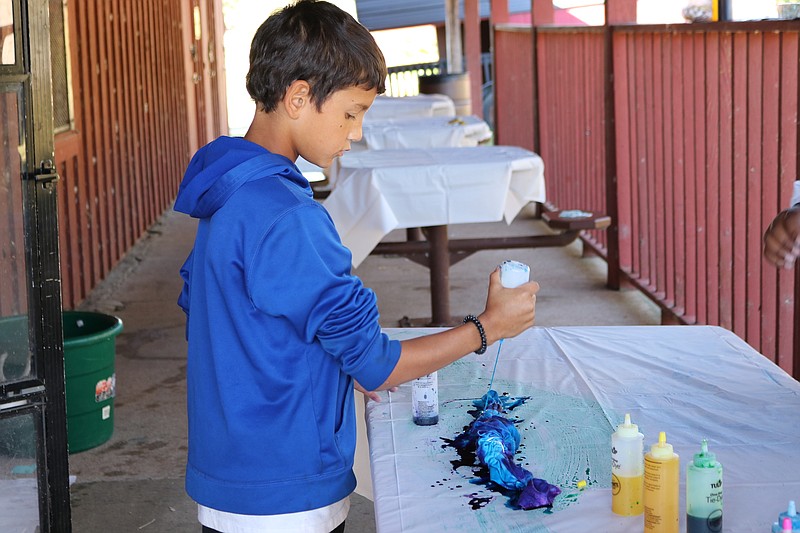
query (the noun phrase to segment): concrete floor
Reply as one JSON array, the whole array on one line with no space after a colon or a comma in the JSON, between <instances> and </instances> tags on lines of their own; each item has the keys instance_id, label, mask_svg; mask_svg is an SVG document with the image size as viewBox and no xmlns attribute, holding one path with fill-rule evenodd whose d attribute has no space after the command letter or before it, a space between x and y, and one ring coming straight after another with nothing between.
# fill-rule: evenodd
<instances>
[{"instance_id":1,"label":"concrete floor","mask_svg":"<svg viewBox=\"0 0 800 533\"><path fill-rule=\"evenodd\" d=\"M125 329L117 339L116 367L117 385L113 437L101 446L70 456L70 474L77 476L72 488L73 530L78 533L172 532L199 532L195 506L183 490L186 443L185 394L186 345L184 338L184 316L175 303L181 286L178 271L192 245L196 222L183 215L169 211L160 219L80 307L121 316ZM594 256L582 257L579 241L566 247L479 252L451 268L451 306L454 315L477 314L483 309L489 272L504 259L516 259L532 266L532 275L542 286L537 302L537 326L659 324L659 309L635 290L612 291L605 289L606 263ZM430 316L428 270L401 257L370 257L354 272L378 294L382 326L395 328L401 318ZM359 447L356 462L359 484L347 523L348 532L365 533L375 531L369 464L364 446ZM526 209L511 226L501 223L453 226L450 231L451 236L505 236L548 232L547 228Z\"/></svg>"}]
</instances>

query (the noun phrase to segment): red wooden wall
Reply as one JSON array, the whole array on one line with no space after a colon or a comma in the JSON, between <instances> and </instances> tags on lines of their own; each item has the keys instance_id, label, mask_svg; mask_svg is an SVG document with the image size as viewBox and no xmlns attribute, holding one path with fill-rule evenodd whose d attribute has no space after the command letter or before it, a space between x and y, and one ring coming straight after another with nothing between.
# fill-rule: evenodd
<instances>
[{"instance_id":1,"label":"red wooden wall","mask_svg":"<svg viewBox=\"0 0 800 533\"><path fill-rule=\"evenodd\" d=\"M532 44L530 27L507 25L497 25L494 35L495 56L503 59L495 61L495 74L494 83L495 91L496 143L522 147L530 150L534 149L533 125L534 121L532 91Z\"/></svg>"},{"instance_id":2,"label":"red wooden wall","mask_svg":"<svg viewBox=\"0 0 800 533\"><path fill-rule=\"evenodd\" d=\"M498 123L498 143L528 146L530 126L520 127L507 114L537 101L531 120L539 135L538 150L544 159L549 203L559 207L603 210L614 216L614 225L606 235L590 237L593 245L609 260L609 279L618 276L636 286L662 307L665 322L712 324L730 329L789 372L800 376L800 363L795 363L795 302L797 291L792 273L777 270L761 259L761 235L774 215L788 205L792 182L798 175L798 114L800 29L795 23L778 21L660 26L616 26L609 29L540 27L536 29L537 88L530 84L523 95L500 75L497 80ZM532 39L527 59L508 53L514 38L498 26L495 30L497 72L509 72L531 60Z\"/></svg>"},{"instance_id":3,"label":"red wooden wall","mask_svg":"<svg viewBox=\"0 0 800 533\"><path fill-rule=\"evenodd\" d=\"M757 23L729 26L616 29L614 43L617 176L618 180L620 268L684 322L720 325L733 331L788 371L792 372L794 285L792 273L778 270L762 260L762 233L774 216L790 202L792 182L798 175L798 25L773 22L771 28Z\"/></svg>"},{"instance_id":4,"label":"red wooden wall","mask_svg":"<svg viewBox=\"0 0 800 533\"><path fill-rule=\"evenodd\" d=\"M217 50L213 37L216 25L210 14L221 16L219 0L208 0L202 3L202 42L195 43L193 28L185 26L193 21L192 6L180 0L90 0L68 3L72 81L75 129L56 136L56 155L59 180L59 213L63 300L65 309L77 305L172 203L183 172L196 145L227 131L224 100L224 77L221 70L196 89L208 67L195 75L193 84L190 47L195 46L195 57L207 57ZM192 126L202 129L202 135L190 130Z\"/></svg>"}]
</instances>

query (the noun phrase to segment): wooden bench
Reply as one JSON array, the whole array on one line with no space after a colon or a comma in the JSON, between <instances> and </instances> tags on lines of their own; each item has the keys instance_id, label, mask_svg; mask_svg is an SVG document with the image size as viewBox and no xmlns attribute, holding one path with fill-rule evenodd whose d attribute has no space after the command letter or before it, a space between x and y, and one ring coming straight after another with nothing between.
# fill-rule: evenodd
<instances>
[{"instance_id":1,"label":"wooden bench","mask_svg":"<svg viewBox=\"0 0 800 533\"><path fill-rule=\"evenodd\" d=\"M602 230L610 226L612 220L609 216L592 212L582 212L585 216L569 216L577 212L573 210L565 211L544 211L541 216L542 220L557 233L544 235L486 238L469 238L449 239L447 225L408 229L406 241L396 242L381 242L371 251L372 255L400 255L428 268L430 272L432 315L430 319L404 319L402 324L406 326L443 326L456 324L450 313L449 288L449 267L481 250L489 250L565 246L571 243L585 230Z\"/></svg>"}]
</instances>

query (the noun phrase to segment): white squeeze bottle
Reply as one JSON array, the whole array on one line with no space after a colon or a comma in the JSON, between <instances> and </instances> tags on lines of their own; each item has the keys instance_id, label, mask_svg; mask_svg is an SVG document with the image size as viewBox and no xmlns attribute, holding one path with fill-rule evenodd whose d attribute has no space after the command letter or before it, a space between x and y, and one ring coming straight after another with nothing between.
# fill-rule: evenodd
<instances>
[{"instance_id":1,"label":"white squeeze bottle","mask_svg":"<svg viewBox=\"0 0 800 533\"><path fill-rule=\"evenodd\" d=\"M643 457L643 434L639 432L636 424L631 423L630 415L626 413L623 425L619 425L611 437L612 465L612 511L618 515L627 516L640 515L643 511L643 498L642 487L644 470Z\"/></svg>"},{"instance_id":2,"label":"white squeeze bottle","mask_svg":"<svg viewBox=\"0 0 800 533\"><path fill-rule=\"evenodd\" d=\"M503 287L508 288L515 288L530 281L530 267L523 263L512 260L505 260L500 266L500 280ZM492 389L495 373L499 359L500 351L505 339L501 338L498 343L498 347L488 390Z\"/></svg>"}]
</instances>

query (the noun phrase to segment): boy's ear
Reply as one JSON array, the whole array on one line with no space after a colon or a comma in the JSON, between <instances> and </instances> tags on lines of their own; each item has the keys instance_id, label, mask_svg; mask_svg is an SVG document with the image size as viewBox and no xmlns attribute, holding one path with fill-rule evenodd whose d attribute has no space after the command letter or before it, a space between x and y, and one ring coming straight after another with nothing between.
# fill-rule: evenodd
<instances>
[{"instance_id":1,"label":"boy's ear","mask_svg":"<svg viewBox=\"0 0 800 533\"><path fill-rule=\"evenodd\" d=\"M292 118L297 118L302 110L311 104L310 99L310 86L308 82L304 80L295 80L287 89L283 99L283 104L288 115Z\"/></svg>"}]
</instances>

